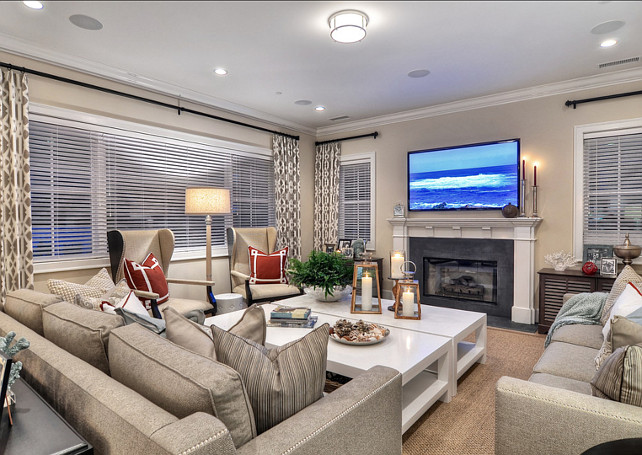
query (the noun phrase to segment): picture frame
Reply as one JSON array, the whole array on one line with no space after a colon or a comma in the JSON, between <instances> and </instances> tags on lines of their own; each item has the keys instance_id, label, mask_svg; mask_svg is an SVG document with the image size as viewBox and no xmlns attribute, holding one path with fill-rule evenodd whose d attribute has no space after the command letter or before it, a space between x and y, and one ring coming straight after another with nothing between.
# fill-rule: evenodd
<instances>
[{"instance_id":1,"label":"picture frame","mask_svg":"<svg viewBox=\"0 0 642 455\"><path fill-rule=\"evenodd\" d=\"M615 258L610 258L602 257L601 259L600 274L603 276L612 277L616 277L616 272L617 266Z\"/></svg>"},{"instance_id":2,"label":"picture frame","mask_svg":"<svg viewBox=\"0 0 642 455\"><path fill-rule=\"evenodd\" d=\"M352 240L350 239L339 239L337 247L337 249L342 250L345 248L347 248L351 247L351 244Z\"/></svg>"},{"instance_id":3,"label":"picture frame","mask_svg":"<svg viewBox=\"0 0 642 455\"><path fill-rule=\"evenodd\" d=\"M336 245L333 243L325 243L324 246L324 251L327 253L331 253L335 252L336 248Z\"/></svg>"},{"instance_id":4,"label":"picture frame","mask_svg":"<svg viewBox=\"0 0 642 455\"><path fill-rule=\"evenodd\" d=\"M601 269L601 258L613 258L613 247L610 245L595 245L589 244L584 246L583 251L583 262L589 261L595 263Z\"/></svg>"},{"instance_id":5,"label":"picture frame","mask_svg":"<svg viewBox=\"0 0 642 455\"><path fill-rule=\"evenodd\" d=\"M4 414L5 403L7 399L6 397L9 379L11 371L11 366L13 361L12 358L8 357L2 352L0 352L0 396L3 401L2 406L0 410L0 420L3 418ZM10 409L7 405L8 412L10 413ZM11 416L9 413L9 418L11 421Z\"/></svg>"},{"instance_id":6,"label":"picture frame","mask_svg":"<svg viewBox=\"0 0 642 455\"><path fill-rule=\"evenodd\" d=\"M393 210L393 216L396 217L404 217L405 215L405 207L403 203L398 203L394 205Z\"/></svg>"}]
</instances>

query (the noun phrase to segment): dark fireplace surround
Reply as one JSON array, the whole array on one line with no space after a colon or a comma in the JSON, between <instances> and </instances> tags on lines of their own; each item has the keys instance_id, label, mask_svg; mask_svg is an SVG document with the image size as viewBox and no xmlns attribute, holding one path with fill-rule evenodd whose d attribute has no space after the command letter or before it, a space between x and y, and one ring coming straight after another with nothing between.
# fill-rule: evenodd
<instances>
[{"instance_id":1,"label":"dark fireplace surround","mask_svg":"<svg viewBox=\"0 0 642 455\"><path fill-rule=\"evenodd\" d=\"M511 311L513 304L514 282L514 240L493 239L437 238L409 237L409 259L417 265L415 279L420 282L421 298L421 303L438 306L480 312L493 316L511 318ZM496 303L480 301L468 298L460 298L427 294L426 277L424 268L425 258L457 259L467 261L478 261L497 264L496 293Z\"/></svg>"}]
</instances>

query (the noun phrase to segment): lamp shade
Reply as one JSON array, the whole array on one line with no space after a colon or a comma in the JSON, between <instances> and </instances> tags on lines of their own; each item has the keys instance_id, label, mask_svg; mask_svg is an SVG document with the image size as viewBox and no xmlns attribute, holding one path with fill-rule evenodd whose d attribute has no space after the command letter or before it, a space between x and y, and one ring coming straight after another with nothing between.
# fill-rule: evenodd
<instances>
[{"instance_id":1,"label":"lamp shade","mask_svg":"<svg viewBox=\"0 0 642 455\"><path fill-rule=\"evenodd\" d=\"M228 189L207 187L196 187L192 188L187 188L185 194L185 214L197 214L202 215L230 213L230 193Z\"/></svg>"}]
</instances>

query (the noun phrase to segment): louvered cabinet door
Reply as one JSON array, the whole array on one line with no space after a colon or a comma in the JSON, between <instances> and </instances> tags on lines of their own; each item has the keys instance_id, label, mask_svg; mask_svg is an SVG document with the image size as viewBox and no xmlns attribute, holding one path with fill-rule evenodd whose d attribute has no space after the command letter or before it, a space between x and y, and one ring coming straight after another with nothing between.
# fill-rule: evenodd
<instances>
[{"instance_id":1,"label":"louvered cabinet door","mask_svg":"<svg viewBox=\"0 0 642 455\"><path fill-rule=\"evenodd\" d=\"M557 272L551 269L544 269L539 272L539 320L538 333L547 333L552 323L563 305L563 296L567 293L573 293L592 292L596 291L596 280L591 276L583 276L582 271L573 271Z\"/></svg>"}]
</instances>

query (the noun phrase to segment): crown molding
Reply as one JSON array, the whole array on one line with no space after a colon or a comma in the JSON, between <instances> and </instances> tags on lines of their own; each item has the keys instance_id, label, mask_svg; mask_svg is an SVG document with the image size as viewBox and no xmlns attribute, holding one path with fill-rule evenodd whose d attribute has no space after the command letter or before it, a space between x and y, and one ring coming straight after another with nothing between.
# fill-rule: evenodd
<instances>
[{"instance_id":1,"label":"crown molding","mask_svg":"<svg viewBox=\"0 0 642 455\"><path fill-rule=\"evenodd\" d=\"M217 109L233 115L239 115L247 119L260 121L279 128L287 128L298 132L316 136L316 128L301 125L294 122L221 99L214 97L173 84L137 75L117 68L93 61L53 51L46 51L22 40L0 33L0 50L8 53L64 68L116 82L162 95L172 97L204 107Z\"/></svg>"},{"instance_id":2,"label":"crown molding","mask_svg":"<svg viewBox=\"0 0 642 455\"><path fill-rule=\"evenodd\" d=\"M384 125L433 117L459 112L541 98L556 95L603 87L642 80L642 67L625 70L559 82L479 97L392 114L325 127L317 128L316 132L317 140L336 133L351 132L362 129L377 127Z\"/></svg>"}]
</instances>

